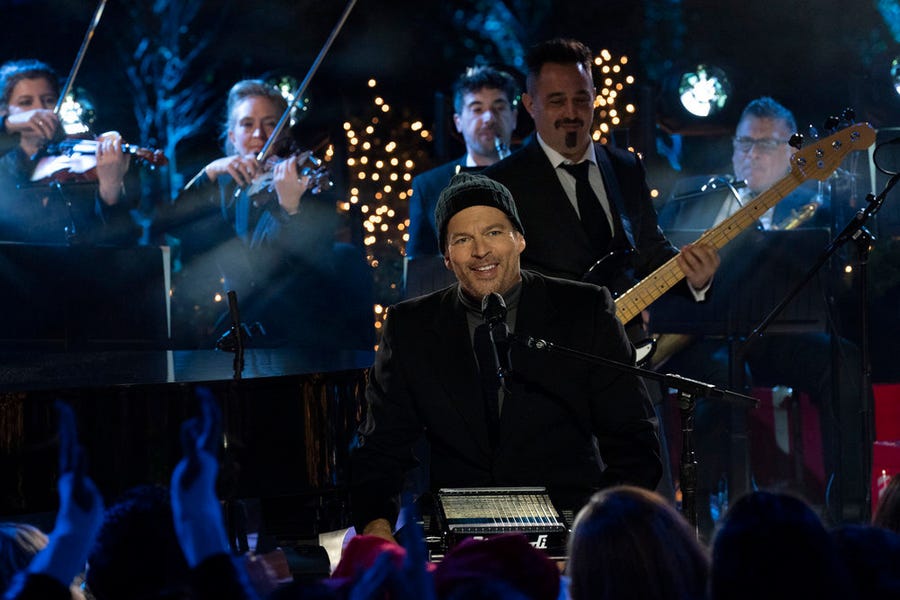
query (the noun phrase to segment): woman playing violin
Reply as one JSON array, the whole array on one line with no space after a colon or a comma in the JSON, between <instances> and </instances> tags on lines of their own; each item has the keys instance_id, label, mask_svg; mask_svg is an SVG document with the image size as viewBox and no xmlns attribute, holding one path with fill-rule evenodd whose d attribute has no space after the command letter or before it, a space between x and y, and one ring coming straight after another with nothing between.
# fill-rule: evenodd
<instances>
[{"instance_id":1,"label":"woman playing violin","mask_svg":"<svg viewBox=\"0 0 900 600\"><path fill-rule=\"evenodd\" d=\"M284 158L274 164L260 164L256 159L288 105L277 89L257 80L243 80L234 85L228 95L223 133L226 155L209 163L192 179L168 211L161 216L156 227L180 241L182 272L176 281L175 308L186 307L185 320L193 324L204 320L201 307L210 307L212 314L205 326L178 341L182 345L205 345L228 328L224 302L212 305L213 297L230 289L236 290L244 323L261 323L266 334L253 341L251 345L333 345L340 336L333 330L343 317L337 304L334 239L337 217L334 198L331 194L314 195L308 192L313 184L298 168L299 157ZM254 182L264 175L271 176L271 185L254 194Z\"/></svg>"},{"instance_id":2,"label":"woman playing violin","mask_svg":"<svg viewBox=\"0 0 900 600\"><path fill-rule=\"evenodd\" d=\"M265 168L273 168L273 181L278 203L287 216L299 213L300 199L309 187L310 177L299 175L296 156L279 161L273 166L260 164L255 157L263 148L287 106L285 99L275 88L254 80L246 80L235 85L229 94L227 106L228 119L225 132L226 143L224 148L229 155L211 162L202 171L212 181L216 181L219 176L227 174L242 187L249 187Z\"/></svg>"},{"instance_id":3,"label":"woman playing violin","mask_svg":"<svg viewBox=\"0 0 900 600\"><path fill-rule=\"evenodd\" d=\"M38 156L48 143L62 135L62 127L54 108L60 92L57 74L45 63L30 59L7 62L0 67L0 116L3 134L0 149L4 153L0 160L0 202L3 206L3 219L0 223L0 240L39 243L56 243L77 241L91 243L127 243L134 240L136 231L130 216L128 203L124 201L124 181L129 165L129 156L123 153L121 137L117 134L106 134L98 142L96 148L96 184L67 190L63 184L53 188L46 182L31 182L32 175L38 162Z\"/></svg>"}]
</instances>

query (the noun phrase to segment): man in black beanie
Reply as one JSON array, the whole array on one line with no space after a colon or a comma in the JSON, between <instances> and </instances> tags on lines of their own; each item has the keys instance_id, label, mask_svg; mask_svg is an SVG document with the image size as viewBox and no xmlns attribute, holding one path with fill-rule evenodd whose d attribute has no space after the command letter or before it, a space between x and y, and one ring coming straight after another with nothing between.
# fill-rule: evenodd
<instances>
[{"instance_id":1,"label":"man in black beanie","mask_svg":"<svg viewBox=\"0 0 900 600\"><path fill-rule=\"evenodd\" d=\"M454 272L457 282L448 288L391 306L366 391L368 410L351 458L351 505L356 532L391 538L405 473L416 465L412 447L423 433L429 443L430 491L446 487L546 486L557 509L574 513L597 489L622 482L653 489L662 474L656 425L645 387L635 376L549 353L541 353L513 344L509 350L509 371L500 382L496 353L481 346L485 331L481 302L493 292L503 296L508 330L633 365L635 353L623 330L608 291L594 285L551 278L520 269L520 256L526 246L525 235L513 198L504 185L479 175L460 173L441 194L434 214L445 265Z\"/></svg>"}]
</instances>

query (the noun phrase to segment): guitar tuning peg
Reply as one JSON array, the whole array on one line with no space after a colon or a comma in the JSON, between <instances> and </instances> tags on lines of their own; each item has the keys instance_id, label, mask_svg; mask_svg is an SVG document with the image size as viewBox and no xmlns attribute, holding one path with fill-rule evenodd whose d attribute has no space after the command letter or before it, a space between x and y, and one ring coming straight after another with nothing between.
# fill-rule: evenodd
<instances>
[{"instance_id":1,"label":"guitar tuning peg","mask_svg":"<svg viewBox=\"0 0 900 600\"><path fill-rule=\"evenodd\" d=\"M841 113L841 119L846 123L851 124L855 122L855 110L847 106Z\"/></svg>"},{"instance_id":2,"label":"guitar tuning peg","mask_svg":"<svg viewBox=\"0 0 900 600\"><path fill-rule=\"evenodd\" d=\"M818 130L811 124L810 124L807 129L807 134L810 138L814 140L818 140L820 137Z\"/></svg>"},{"instance_id":3,"label":"guitar tuning peg","mask_svg":"<svg viewBox=\"0 0 900 600\"><path fill-rule=\"evenodd\" d=\"M824 128L828 131L835 131L840 123L840 119L835 116L829 116L825 121Z\"/></svg>"},{"instance_id":4,"label":"guitar tuning peg","mask_svg":"<svg viewBox=\"0 0 900 600\"><path fill-rule=\"evenodd\" d=\"M790 146L798 150L802 148L804 137L802 134L796 133L791 136L788 142Z\"/></svg>"}]
</instances>

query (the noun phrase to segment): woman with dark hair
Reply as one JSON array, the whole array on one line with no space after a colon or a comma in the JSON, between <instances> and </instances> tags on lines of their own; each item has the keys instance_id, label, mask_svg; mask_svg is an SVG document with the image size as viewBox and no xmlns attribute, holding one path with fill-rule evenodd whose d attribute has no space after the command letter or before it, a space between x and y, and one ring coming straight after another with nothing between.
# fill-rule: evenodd
<instances>
[{"instance_id":1,"label":"woman with dark hair","mask_svg":"<svg viewBox=\"0 0 900 600\"><path fill-rule=\"evenodd\" d=\"M179 240L181 272L177 276L173 300L182 329L175 335L179 346L207 346L229 328L224 302L214 302L229 290L237 291L242 319L249 324L259 323L248 346L363 347L347 337L347 315L342 313L342 294L335 290L339 275L344 282L347 273L337 273L334 244L337 221L336 203L332 194L311 194L315 182L302 171L303 154L273 160L274 165L261 164L256 157L268 141L288 104L275 88L255 79L237 82L228 94L223 132L225 156L212 161L193 177L176 201L158 221L156 228ZM284 135L277 142L286 142L290 136ZM257 184L265 176L267 184Z\"/></svg>"},{"instance_id":2,"label":"woman with dark hair","mask_svg":"<svg viewBox=\"0 0 900 600\"><path fill-rule=\"evenodd\" d=\"M0 241L15 241L33 243L57 243L128 244L136 240L137 230L128 213L131 203L126 201L124 181L129 167L129 155L123 152L121 136L113 131L100 137L96 147L96 185L62 184L58 186L31 181L42 150L52 141L62 136L62 129L58 116L54 111L60 91L57 75L53 69L41 61L28 59L5 62L0 68L0 129L3 133L0 150L6 152L0 159L0 215Z\"/></svg>"},{"instance_id":3,"label":"woman with dark hair","mask_svg":"<svg viewBox=\"0 0 900 600\"><path fill-rule=\"evenodd\" d=\"M708 569L708 556L686 520L657 493L632 486L618 486L596 493L578 514L569 541L569 557L567 572L570 579L570 595L573 600L602 599L699 600L705 597Z\"/></svg>"},{"instance_id":4,"label":"woman with dark hair","mask_svg":"<svg viewBox=\"0 0 900 600\"><path fill-rule=\"evenodd\" d=\"M4 152L11 149L16 145L21 145L28 156L35 154L43 145L57 136L61 129L58 117L52 110L57 101L60 92L57 74L45 63L32 59L10 61L0 66L0 129L6 134L8 143L1 148Z\"/></svg>"}]
</instances>

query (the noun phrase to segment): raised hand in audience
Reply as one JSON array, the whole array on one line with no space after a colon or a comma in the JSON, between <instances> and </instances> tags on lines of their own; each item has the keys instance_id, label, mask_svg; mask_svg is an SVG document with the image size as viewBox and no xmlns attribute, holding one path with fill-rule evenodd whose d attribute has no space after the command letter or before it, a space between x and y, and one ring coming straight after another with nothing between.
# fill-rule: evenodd
<instances>
[{"instance_id":1,"label":"raised hand in audience","mask_svg":"<svg viewBox=\"0 0 900 600\"><path fill-rule=\"evenodd\" d=\"M78 443L74 416L71 407L58 401L56 405L59 422L60 458L60 476L58 482L60 505L53 530L45 548L35 555L25 572L15 579L7 591L6 598L19 598L35 594L35 584L38 588L37 597L49 591L48 584L55 590L59 586L41 579L49 577L67 590L74 577L84 569L88 554L103 521L104 507L103 499L95 485L86 474L86 461L83 449ZM38 576L36 580L31 575Z\"/></svg>"},{"instance_id":2,"label":"raised hand in audience","mask_svg":"<svg viewBox=\"0 0 900 600\"><path fill-rule=\"evenodd\" d=\"M221 438L221 413L210 392L202 388L197 391L200 400L201 416L190 419L182 425L181 438L184 456L173 471L170 488L174 525L183 551L190 567L194 567L211 555L230 552L222 510L214 488L218 471L216 450Z\"/></svg>"}]
</instances>

